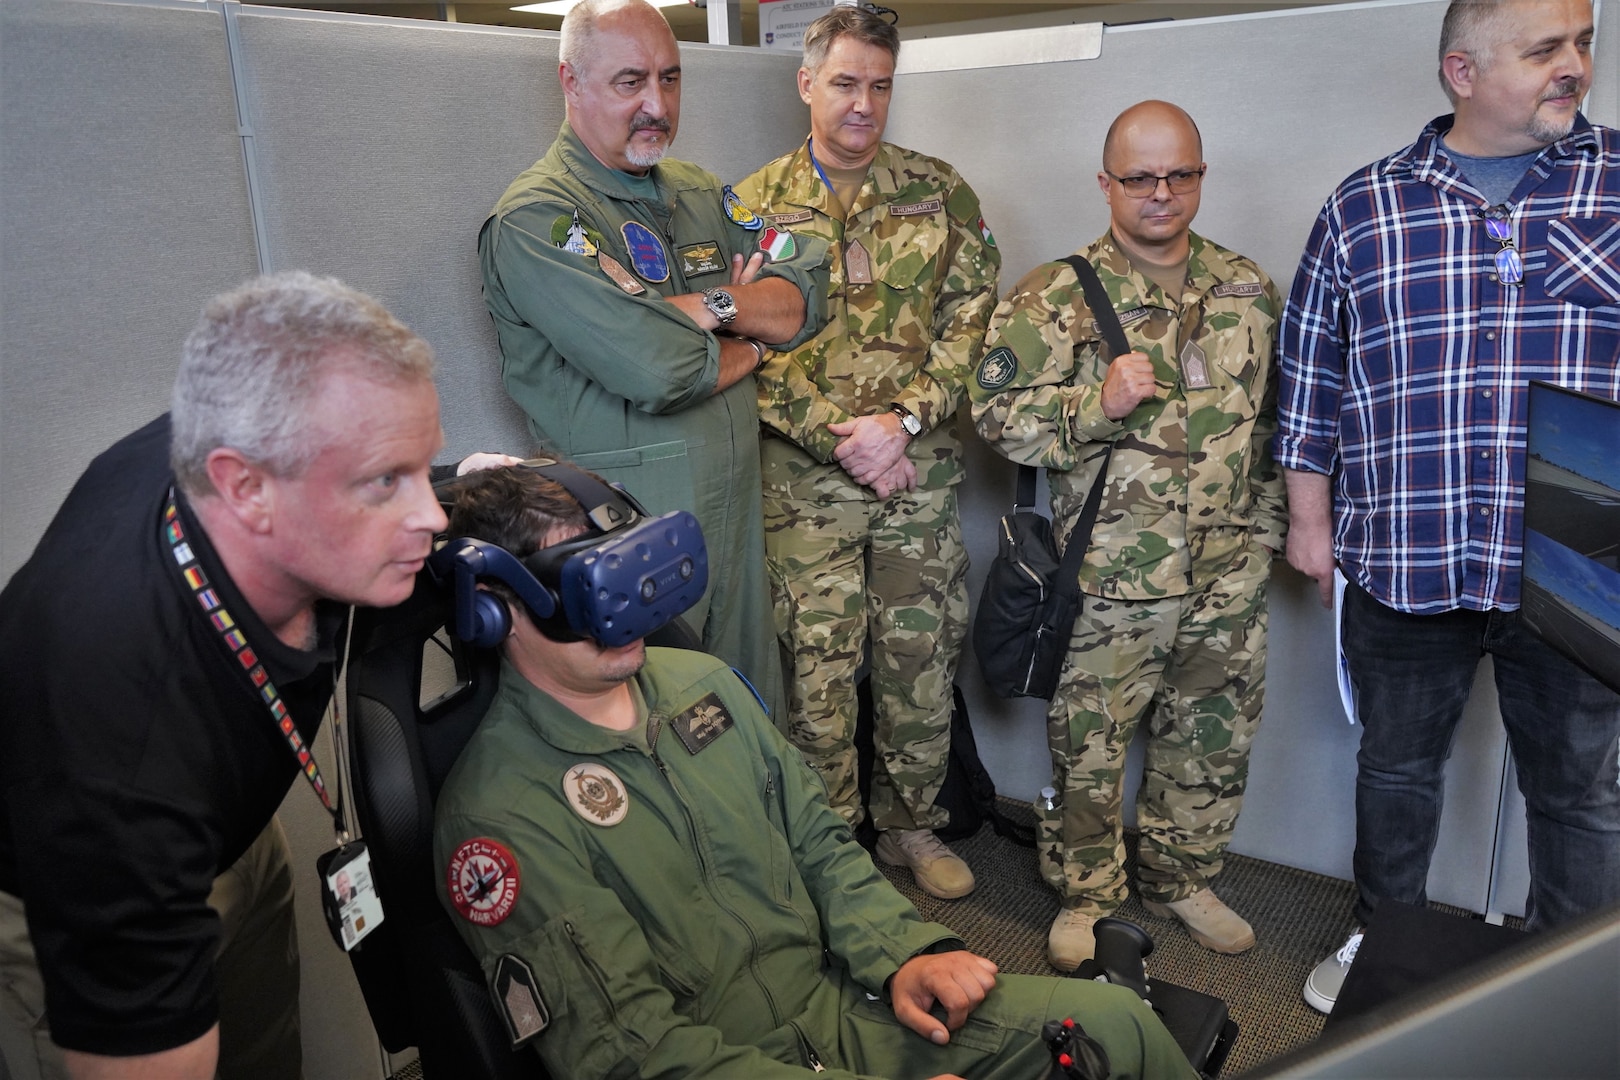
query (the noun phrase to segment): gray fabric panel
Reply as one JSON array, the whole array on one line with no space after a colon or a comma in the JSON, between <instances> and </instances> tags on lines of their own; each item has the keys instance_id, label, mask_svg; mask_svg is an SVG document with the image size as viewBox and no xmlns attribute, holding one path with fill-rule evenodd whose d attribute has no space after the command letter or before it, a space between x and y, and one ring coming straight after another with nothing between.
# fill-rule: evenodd
<instances>
[{"instance_id":1,"label":"gray fabric panel","mask_svg":"<svg viewBox=\"0 0 1620 1080\"><path fill-rule=\"evenodd\" d=\"M135 5L74 0L7 0L0 7L0 245L5 255L0 287L0 323L4 328L0 380L0 581L25 559L73 482L90 459L118 437L165 410L181 343L207 297L252 275L256 264L222 16L200 4Z\"/></svg>"},{"instance_id":2,"label":"gray fabric panel","mask_svg":"<svg viewBox=\"0 0 1620 1080\"><path fill-rule=\"evenodd\" d=\"M500 385L497 340L481 298L475 238L488 213L513 178L546 151L563 118L563 101L556 77L558 35L545 32L452 28L432 24L244 9L240 20L272 265L331 273L379 297L435 346L438 353L447 460L481 448L527 454L533 447L525 422ZM792 144L807 123L791 84L796 61L755 51L689 46L682 53L687 86L677 152L725 175ZM714 100L751 101L748 110L714 108ZM788 118L785 132L769 129L779 115ZM773 70L775 93L759 89ZM759 109L760 98L780 107Z\"/></svg>"}]
</instances>

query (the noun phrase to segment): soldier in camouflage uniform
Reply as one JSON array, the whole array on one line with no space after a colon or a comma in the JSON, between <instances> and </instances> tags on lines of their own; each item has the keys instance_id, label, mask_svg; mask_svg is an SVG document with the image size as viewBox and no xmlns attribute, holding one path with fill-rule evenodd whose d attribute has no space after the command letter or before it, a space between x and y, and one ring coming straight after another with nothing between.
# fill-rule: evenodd
<instances>
[{"instance_id":1,"label":"soldier in camouflage uniform","mask_svg":"<svg viewBox=\"0 0 1620 1080\"><path fill-rule=\"evenodd\" d=\"M881 141L900 40L890 25L866 10L837 7L808 30L798 88L811 109L812 131L807 143L739 183L736 193L778 227L826 240L833 250L828 325L807 344L770 356L758 376L767 557L780 640L791 656L788 735L826 781L834 807L854 825L862 819L853 742L856 678L870 635L876 754L870 805L879 859L911 868L921 888L944 899L964 895L975 886L971 871L932 832L946 817L934 804L949 754L952 686L967 619L966 568L955 490L963 477L960 440L953 419L980 354L1001 261L973 190L945 163Z\"/></svg>"},{"instance_id":2,"label":"soldier in camouflage uniform","mask_svg":"<svg viewBox=\"0 0 1620 1080\"><path fill-rule=\"evenodd\" d=\"M1060 806L1042 822L1042 872L1064 898L1048 942L1053 966L1070 970L1093 953L1092 923L1126 899L1120 777L1127 748L1143 721L1150 734L1138 807L1142 899L1152 913L1180 918L1200 943L1221 952L1240 952L1254 943L1253 930L1209 889L1231 835L1246 781L1247 755L1261 712L1270 559L1282 550L1286 522L1282 481L1268 448L1275 426L1274 326L1281 307L1273 284L1255 263L1190 232L1205 167L1197 129L1183 110L1162 102L1145 102L1124 112L1109 131L1099 183L1110 206L1111 230L1081 252L1098 273L1134 351L1111 359L1072 268L1052 262L1030 272L995 312L981 363L969 388L977 431L1014 462L1049 468L1056 533L1066 539L1094 482L1105 442L1113 447L1094 532L1079 577L1084 600L1049 714L1048 733Z\"/></svg>"}]
</instances>

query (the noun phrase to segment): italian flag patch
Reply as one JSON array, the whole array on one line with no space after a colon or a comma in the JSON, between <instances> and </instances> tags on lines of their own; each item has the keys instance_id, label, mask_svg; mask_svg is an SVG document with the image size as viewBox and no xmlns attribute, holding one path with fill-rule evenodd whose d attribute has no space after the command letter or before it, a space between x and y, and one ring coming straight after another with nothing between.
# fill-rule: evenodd
<instances>
[{"instance_id":1,"label":"italian flag patch","mask_svg":"<svg viewBox=\"0 0 1620 1080\"><path fill-rule=\"evenodd\" d=\"M791 232L772 226L763 229L758 246L773 262L791 258L796 254L796 242Z\"/></svg>"}]
</instances>

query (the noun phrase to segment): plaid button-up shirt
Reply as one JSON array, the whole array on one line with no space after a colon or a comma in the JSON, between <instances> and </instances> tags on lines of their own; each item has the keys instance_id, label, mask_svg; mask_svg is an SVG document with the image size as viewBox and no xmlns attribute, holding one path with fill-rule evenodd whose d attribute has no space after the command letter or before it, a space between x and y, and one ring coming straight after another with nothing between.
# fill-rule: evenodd
<instances>
[{"instance_id":1,"label":"plaid button-up shirt","mask_svg":"<svg viewBox=\"0 0 1620 1080\"><path fill-rule=\"evenodd\" d=\"M1544 150L1508 199L1513 236L1524 263L1522 286L1496 280L1497 241L1488 238L1481 214L1486 202L1446 155L1441 140L1453 118L1433 120L1414 144L1347 178L1331 196L1315 223L1285 308L1280 337L1281 397L1275 457L1283 467L1334 476L1334 551L1346 575L1392 609L1421 614L1456 609L1514 609L1519 606L1528 381L1537 379L1620 399L1620 133L1578 119L1570 134Z\"/></svg>"}]
</instances>

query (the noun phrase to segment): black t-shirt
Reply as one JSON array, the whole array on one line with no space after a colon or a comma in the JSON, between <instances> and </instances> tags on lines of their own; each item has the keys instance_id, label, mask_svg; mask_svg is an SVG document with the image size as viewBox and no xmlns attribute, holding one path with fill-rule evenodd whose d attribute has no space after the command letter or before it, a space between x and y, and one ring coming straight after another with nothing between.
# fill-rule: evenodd
<instances>
[{"instance_id":1,"label":"black t-shirt","mask_svg":"<svg viewBox=\"0 0 1620 1080\"><path fill-rule=\"evenodd\" d=\"M169 1049L202 1036L218 1019L212 961L218 946L218 920L206 903L214 878L237 859L269 822L297 774L296 762L265 706L186 584L159 528L172 478L168 467L169 421L165 415L103 452L80 478L34 552L0 595L0 888L23 899L44 980L48 1017L55 1040L65 1048L123 1056ZM225 607L262 661L305 740L312 739L333 691L335 643L347 609L323 604L316 650L296 651L277 640L241 599L182 499L180 509L187 538Z\"/></svg>"}]
</instances>

